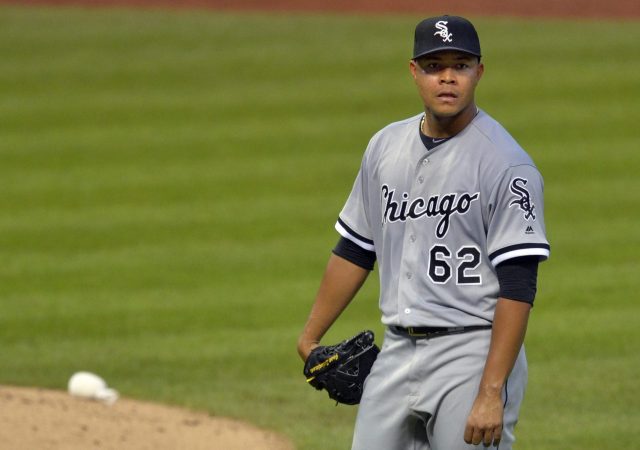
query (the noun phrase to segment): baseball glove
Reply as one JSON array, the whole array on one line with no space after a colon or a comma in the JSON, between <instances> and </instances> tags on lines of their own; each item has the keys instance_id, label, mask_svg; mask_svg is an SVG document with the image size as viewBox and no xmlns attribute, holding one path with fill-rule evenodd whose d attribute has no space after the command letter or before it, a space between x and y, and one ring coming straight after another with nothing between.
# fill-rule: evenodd
<instances>
[{"instance_id":1,"label":"baseball glove","mask_svg":"<svg viewBox=\"0 0 640 450\"><path fill-rule=\"evenodd\" d=\"M319 390L324 389L328 392L329 397L339 403L350 405L358 404L362 396L364 382L379 352L379 348L374 343L374 333L368 330L361 333L336 345L316 347L310 354L305 362L304 373L309 384Z\"/></svg>"}]
</instances>

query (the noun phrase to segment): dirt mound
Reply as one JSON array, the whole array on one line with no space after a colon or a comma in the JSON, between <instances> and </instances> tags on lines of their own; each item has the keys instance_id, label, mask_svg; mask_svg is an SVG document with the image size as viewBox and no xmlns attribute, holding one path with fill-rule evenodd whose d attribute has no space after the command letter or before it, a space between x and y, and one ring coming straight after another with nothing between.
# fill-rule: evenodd
<instances>
[{"instance_id":1,"label":"dirt mound","mask_svg":"<svg viewBox=\"0 0 640 450\"><path fill-rule=\"evenodd\" d=\"M178 408L121 398L113 405L75 398L64 392L46 390L0 386L0 440L3 448L15 450L86 450L95 449L106 450L174 450L179 449L206 450L293 450L293 445L284 438L273 433L244 423Z\"/></svg>"}]
</instances>

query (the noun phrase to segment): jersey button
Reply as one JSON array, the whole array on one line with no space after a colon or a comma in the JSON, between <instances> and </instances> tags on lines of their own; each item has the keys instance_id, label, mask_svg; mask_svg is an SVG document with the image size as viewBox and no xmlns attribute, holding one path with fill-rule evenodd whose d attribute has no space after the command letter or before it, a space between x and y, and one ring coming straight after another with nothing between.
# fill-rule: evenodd
<instances>
[{"instance_id":1,"label":"jersey button","mask_svg":"<svg viewBox=\"0 0 640 450\"><path fill-rule=\"evenodd\" d=\"M416 237L415 235L411 235L410 238L410 242L413 243L416 241Z\"/></svg>"},{"instance_id":2,"label":"jersey button","mask_svg":"<svg viewBox=\"0 0 640 450\"><path fill-rule=\"evenodd\" d=\"M412 274L411 272L407 272L406 274L406 278L410 280L411 278L412 280Z\"/></svg>"},{"instance_id":3,"label":"jersey button","mask_svg":"<svg viewBox=\"0 0 640 450\"><path fill-rule=\"evenodd\" d=\"M404 312L405 314L409 314L411 313L411 309L409 308L405 308Z\"/></svg>"},{"instance_id":4,"label":"jersey button","mask_svg":"<svg viewBox=\"0 0 640 450\"><path fill-rule=\"evenodd\" d=\"M425 166L429 164L429 162L428 158L425 158L422 162L423 165Z\"/></svg>"},{"instance_id":5,"label":"jersey button","mask_svg":"<svg viewBox=\"0 0 640 450\"><path fill-rule=\"evenodd\" d=\"M419 176L418 179L419 184L423 184L424 182L424 178L423 176Z\"/></svg>"}]
</instances>

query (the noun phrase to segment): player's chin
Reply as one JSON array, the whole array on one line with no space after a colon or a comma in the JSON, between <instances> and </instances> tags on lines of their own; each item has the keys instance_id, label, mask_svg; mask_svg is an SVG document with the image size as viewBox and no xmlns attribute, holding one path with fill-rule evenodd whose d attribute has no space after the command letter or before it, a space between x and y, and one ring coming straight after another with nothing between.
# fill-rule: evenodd
<instances>
[{"instance_id":1,"label":"player's chin","mask_svg":"<svg viewBox=\"0 0 640 450\"><path fill-rule=\"evenodd\" d=\"M454 118L459 116L466 111L469 106L468 102L461 101L461 99L455 99L459 101L453 101L439 102L433 105L432 111L435 116L444 119L449 119Z\"/></svg>"},{"instance_id":2,"label":"player's chin","mask_svg":"<svg viewBox=\"0 0 640 450\"><path fill-rule=\"evenodd\" d=\"M462 108L451 105L452 106L443 106L431 109L435 117L443 119L454 118L460 115Z\"/></svg>"}]
</instances>

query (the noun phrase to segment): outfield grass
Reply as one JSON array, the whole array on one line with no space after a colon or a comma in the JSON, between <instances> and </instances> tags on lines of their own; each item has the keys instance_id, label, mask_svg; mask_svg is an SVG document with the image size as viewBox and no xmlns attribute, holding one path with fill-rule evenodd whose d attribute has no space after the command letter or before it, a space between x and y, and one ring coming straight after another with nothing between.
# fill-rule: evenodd
<instances>
[{"instance_id":1,"label":"outfield grass","mask_svg":"<svg viewBox=\"0 0 640 450\"><path fill-rule=\"evenodd\" d=\"M331 227L346 197L368 138L388 122L415 114L421 109L406 69L416 17L237 15L228 13L61 9L0 7L0 266L0 383L65 388L68 377L78 369L97 371L126 396L184 405L242 419L289 434L302 450L348 448L355 409L335 405L305 385L294 346L336 235ZM546 215L553 257L541 267L539 294L527 338L531 378L518 432L520 450L570 450L632 448L640 438L639 340L640 160L638 59L639 23L535 21L477 18L487 69L478 92L478 104L506 125L537 162L546 180ZM326 338L333 342L368 326L379 332L375 276Z\"/></svg>"}]
</instances>

